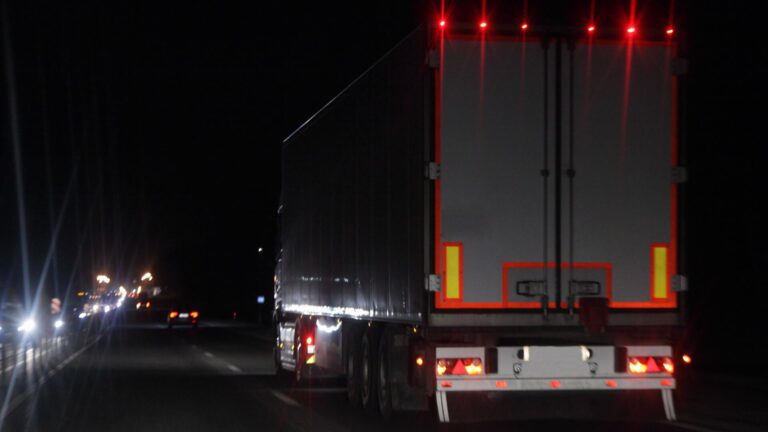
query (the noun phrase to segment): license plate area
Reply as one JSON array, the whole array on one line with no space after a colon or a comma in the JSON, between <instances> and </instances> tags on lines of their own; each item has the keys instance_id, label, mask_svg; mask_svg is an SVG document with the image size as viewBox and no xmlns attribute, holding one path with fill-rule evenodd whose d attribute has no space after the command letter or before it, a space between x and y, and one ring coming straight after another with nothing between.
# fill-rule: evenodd
<instances>
[{"instance_id":1,"label":"license plate area","mask_svg":"<svg viewBox=\"0 0 768 432\"><path fill-rule=\"evenodd\" d=\"M610 346L524 346L520 347L498 347L499 374L512 375L518 378L582 378L598 376L614 375L613 367L614 363L614 347Z\"/></svg>"}]
</instances>

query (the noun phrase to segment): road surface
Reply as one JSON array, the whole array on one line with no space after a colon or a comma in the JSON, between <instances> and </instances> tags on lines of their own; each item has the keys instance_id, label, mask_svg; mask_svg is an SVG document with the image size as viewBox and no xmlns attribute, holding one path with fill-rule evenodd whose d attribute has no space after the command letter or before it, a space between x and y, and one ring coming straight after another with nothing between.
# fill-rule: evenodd
<instances>
[{"instance_id":1,"label":"road surface","mask_svg":"<svg viewBox=\"0 0 768 432\"><path fill-rule=\"evenodd\" d=\"M325 380L297 387L274 376L269 331L251 326L220 323L203 323L199 329L167 329L161 324L125 324L108 331L61 360L68 363L46 375L46 381L32 392L18 392L6 398L1 431L21 432L158 431L250 431L420 431L446 430L521 431L602 431L767 430L765 396L755 383L713 380L679 405L680 423L625 421L496 421L455 425L439 425L431 413L406 413L388 421L348 408L342 383L337 380ZM488 411L511 409L489 401Z\"/></svg>"}]
</instances>

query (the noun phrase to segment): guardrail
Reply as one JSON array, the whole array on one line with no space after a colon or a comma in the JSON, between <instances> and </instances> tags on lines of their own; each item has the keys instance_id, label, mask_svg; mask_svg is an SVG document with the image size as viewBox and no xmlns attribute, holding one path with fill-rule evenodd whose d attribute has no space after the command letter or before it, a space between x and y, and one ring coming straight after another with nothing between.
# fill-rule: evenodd
<instances>
[{"instance_id":1,"label":"guardrail","mask_svg":"<svg viewBox=\"0 0 768 432\"><path fill-rule=\"evenodd\" d=\"M73 354L77 352L100 336L103 332L111 326L109 321L102 316L94 315L66 323L64 327L57 330L28 335L14 334L0 340L0 396L5 400L12 400L14 396L26 394L40 386L69 360L73 359Z\"/></svg>"}]
</instances>

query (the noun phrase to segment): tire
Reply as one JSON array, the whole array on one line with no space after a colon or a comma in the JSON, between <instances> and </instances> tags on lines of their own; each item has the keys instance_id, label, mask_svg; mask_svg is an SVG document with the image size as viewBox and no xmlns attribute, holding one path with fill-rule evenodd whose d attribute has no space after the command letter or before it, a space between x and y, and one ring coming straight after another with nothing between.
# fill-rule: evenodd
<instances>
[{"instance_id":1,"label":"tire","mask_svg":"<svg viewBox=\"0 0 768 432\"><path fill-rule=\"evenodd\" d=\"M303 347L301 343L301 319L297 319L295 326L294 337L294 346L296 347L295 354L295 368L293 374L293 380L294 384L300 384L304 378L303 369L304 362L305 360L302 354Z\"/></svg>"},{"instance_id":2,"label":"tire","mask_svg":"<svg viewBox=\"0 0 768 432\"><path fill-rule=\"evenodd\" d=\"M391 418L393 412L392 395L391 371L389 355L390 347L390 336L389 332L384 332L378 342L377 371L376 375L377 381L377 387L376 385L379 413L386 419Z\"/></svg>"},{"instance_id":3,"label":"tire","mask_svg":"<svg viewBox=\"0 0 768 432\"><path fill-rule=\"evenodd\" d=\"M376 388L377 378L376 378L378 351L378 338L374 329L370 328L363 334L360 347L360 372L361 402L364 409L370 413L374 413L378 411L378 393Z\"/></svg>"},{"instance_id":4,"label":"tire","mask_svg":"<svg viewBox=\"0 0 768 432\"><path fill-rule=\"evenodd\" d=\"M346 375L347 398L350 404L353 408L359 408L362 406L361 393L360 362L360 347L361 341L357 332L350 334L347 342L349 346L347 354Z\"/></svg>"}]
</instances>

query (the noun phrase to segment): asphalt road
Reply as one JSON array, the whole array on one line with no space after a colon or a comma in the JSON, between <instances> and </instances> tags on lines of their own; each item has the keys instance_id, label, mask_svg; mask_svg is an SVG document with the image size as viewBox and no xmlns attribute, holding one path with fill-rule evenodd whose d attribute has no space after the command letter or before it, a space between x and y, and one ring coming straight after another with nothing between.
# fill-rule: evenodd
<instances>
[{"instance_id":1,"label":"asphalt road","mask_svg":"<svg viewBox=\"0 0 768 432\"><path fill-rule=\"evenodd\" d=\"M762 387L748 382L708 382L680 404L679 414L683 421L675 424L658 421L498 421L440 426L432 413L404 413L389 421L349 409L339 380L316 381L298 388L275 377L271 361L271 345L268 331L249 326L204 322L199 329L167 329L159 324L140 324L118 326L73 357L32 394L20 400L5 416L1 431L69 432L110 431L183 431L187 432L208 431L415 431L450 430L515 431L570 430L599 431L768 430ZM509 406L487 401L488 410L504 411Z\"/></svg>"}]
</instances>

